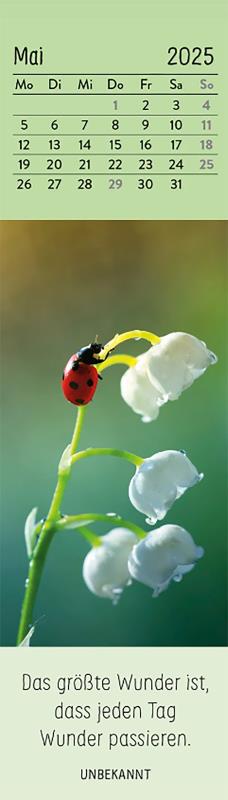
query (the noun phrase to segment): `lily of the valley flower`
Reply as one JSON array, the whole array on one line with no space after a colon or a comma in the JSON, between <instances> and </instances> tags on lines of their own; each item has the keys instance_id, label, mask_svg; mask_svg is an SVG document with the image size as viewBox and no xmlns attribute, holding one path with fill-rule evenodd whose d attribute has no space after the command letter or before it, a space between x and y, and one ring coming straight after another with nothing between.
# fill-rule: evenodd
<instances>
[{"instance_id":1,"label":"lily of the valley flower","mask_svg":"<svg viewBox=\"0 0 228 800\"><path fill-rule=\"evenodd\" d=\"M191 571L194 567L197 560L203 556L204 552L203 548L195 545L194 541L190 533L178 525L165 525L157 529L150 531L146 538L140 541L133 549L129 558L128 566L131 576L138 581L152 588L154 598L167 589L172 580L180 582L185 574Z\"/></svg>"},{"instance_id":2,"label":"lily of the valley flower","mask_svg":"<svg viewBox=\"0 0 228 800\"><path fill-rule=\"evenodd\" d=\"M159 520L163 519L170 508L177 499L189 488L193 486L203 477L183 451L168 450L157 453L150 457L145 459L141 465L136 468L135 474L131 480L129 487L129 497L134 507L149 518L149 523L154 524Z\"/></svg>"},{"instance_id":3,"label":"lily of the valley flower","mask_svg":"<svg viewBox=\"0 0 228 800\"><path fill-rule=\"evenodd\" d=\"M107 534L102 537L102 545L92 548L87 555L83 564L83 577L88 588L95 594L101 597L110 599L114 602L117 602L123 590L131 581L131 579L128 568L128 558L133 547L137 541L137 537L132 531L120 527L112 530Z\"/></svg>"},{"instance_id":4,"label":"lily of the valley flower","mask_svg":"<svg viewBox=\"0 0 228 800\"><path fill-rule=\"evenodd\" d=\"M129 368L121 378L121 393L123 398L134 411L142 415L144 421L150 421L156 419L160 407L169 400L175 400L179 398L180 394L192 384L194 380L202 375L210 364L216 363L217 357L207 348L206 344L192 335L181 332L174 332L162 337L160 341L139 357L135 366Z\"/></svg>"},{"instance_id":5,"label":"lily of the valley flower","mask_svg":"<svg viewBox=\"0 0 228 800\"><path fill-rule=\"evenodd\" d=\"M161 404L160 394L152 385L148 375L148 359L147 352L139 357L135 366L131 367L125 371L121 379L121 393L124 400L136 413L141 415L144 422L149 422L156 419L159 413L159 408Z\"/></svg>"}]
</instances>

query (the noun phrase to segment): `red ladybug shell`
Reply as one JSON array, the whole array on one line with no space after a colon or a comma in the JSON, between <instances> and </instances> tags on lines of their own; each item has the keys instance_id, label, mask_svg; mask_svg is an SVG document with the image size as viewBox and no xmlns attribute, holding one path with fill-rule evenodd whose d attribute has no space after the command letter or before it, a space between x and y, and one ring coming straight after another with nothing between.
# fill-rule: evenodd
<instances>
[{"instance_id":1,"label":"red ladybug shell","mask_svg":"<svg viewBox=\"0 0 228 800\"><path fill-rule=\"evenodd\" d=\"M69 402L79 406L88 404L92 399L96 389L98 381L98 373L96 368L92 365L83 363L78 358L77 353L72 355L66 365L62 379L62 388L64 395Z\"/></svg>"}]
</instances>

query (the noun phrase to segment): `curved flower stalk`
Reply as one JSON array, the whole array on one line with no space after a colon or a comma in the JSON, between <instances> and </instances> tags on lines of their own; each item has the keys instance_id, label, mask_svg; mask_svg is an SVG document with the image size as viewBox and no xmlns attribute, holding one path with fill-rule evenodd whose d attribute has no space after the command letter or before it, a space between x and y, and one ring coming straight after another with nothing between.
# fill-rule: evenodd
<instances>
[{"instance_id":1,"label":"curved flower stalk","mask_svg":"<svg viewBox=\"0 0 228 800\"><path fill-rule=\"evenodd\" d=\"M187 456L185 452L181 451L167 450L156 454L146 459L138 466L129 486L129 497L134 507L142 513L147 514L149 524L155 524L158 520L162 520L175 501L182 496L187 489L192 487L203 478L203 474L199 472Z\"/></svg>"},{"instance_id":2,"label":"curved flower stalk","mask_svg":"<svg viewBox=\"0 0 228 800\"><path fill-rule=\"evenodd\" d=\"M101 523L102 522L109 525L111 519L112 524L131 531L135 534L138 539L144 538L145 532L143 529L131 521L128 521L118 514L114 512L109 512L105 514L91 512L93 513L86 513L75 515L64 515L56 524L56 531L63 531L67 529L73 530L79 529L82 534L81 528L97 522ZM102 537L93 536L97 540L92 546L99 546L102 542Z\"/></svg>"},{"instance_id":3,"label":"curved flower stalk","mask_svg":"<svg viewBox=\"0 0 228 800\"><path fill-rule=\"evenodd\" d=\"M128 567L128 559L133 547L137 542L137 537L135 533L125 528L118 527L110 531L102 537L101 545L89 551L83 563L83 577L86 584L90 591L102 598L110 598L115 604L119 599L125 587L131 583L131 579Z\"/></svg>"},{"instance_id":4,"label":"curved flower stalk","mask_svg":"<svg viewBox=\"0 0 228 800\"><path fill-rule=\"evenodd\" d=\"M194 567L197 561L204 555L204 551L202 547L195 545L193 538L185 529L177 525L164 525L158 529L151 530L144 540L135 545L129 557L128 566L130 574L134 579L152 588L154 597L156 597L162 592L167 589L171 581L180 582L185 574L191 571Z\"/></svg>"},{"instance_id":5,"label":"curved flower stalk","mask_svg":"<svg viewBox=\"0 0 228 800\"><path fill-rule=\"evenodd\" d=\"M138 525L115 514L81 514L69 516L62 513L62 504L66 487L71 476L74 465L78 465L81 459L93 456L113 456L127 460L137 468L130 483L129 496L134 507L149 517L153 524L163 518L176 499L203 477L182 451L165 451L144 459L140 456L121 449L91 447L78 452L78 445L87 408L80 405L71 442L65 449L59 462L57 483L46 519L36 522L37 508L31 510L25 524L25 536L29 567L19 627L17 643L22 646L28 646L34 632L33 611L43 569L52 540L57 533L70 529L83 536L92 548L84 560L83 577L89 589L97 595L115 600L119 597L132 576L152 587L157 595L167 587L171 580L179 581L184 573L191 570L203 553L202 549L196 547L190 534L177 526L171 525L152 531L147 535ZM147 420L156 419L161 405L169 399L173 400L197 378L202 374L210 363L215 363L216 357L208 351L205 344L189 334L179 333L169 334L161 339L154 333L136 329L115 335L104 347L91 345L76 353L72 368L76 371L80 356L85 350L87 359L82 363L92 363L98 372L115 365L122 364L128 367L121 380L121 392L127 403ZM137 358L127 354L109 355L117 345L132 339L144 339L150 343L150 349ZM87 527L96 522L103 522L110 526L110 516L114 527L106 535L98 536ZM98 354L97 362L87 360L91 351Z\"/></svg>"},{"instance_id":6,"label":"curved flower stalk","mask_svg":"<svg viewBox=\"0 0 228 800\"><path fill-rule=\"evenodd\" d=\"M121 393L124 400L136 413L141 415L144 422L149 422L157 418L161 406L169 400L177 400L183 391L190 387L192 383L204 373L208 366L216 363L217 357L207 348L206 344L190 334L181 332L174 332L162 337L156 344L138 358L135 365L130 366L121 379Z\"/></svg>"}]
</instances>

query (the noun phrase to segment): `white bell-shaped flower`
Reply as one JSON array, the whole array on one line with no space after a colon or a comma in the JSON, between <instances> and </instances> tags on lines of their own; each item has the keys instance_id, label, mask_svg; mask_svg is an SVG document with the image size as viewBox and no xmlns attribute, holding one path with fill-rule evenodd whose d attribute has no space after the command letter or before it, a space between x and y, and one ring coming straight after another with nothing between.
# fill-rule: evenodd
<instances>
[{"instance_id":1,"label":"white bell-shaped flower","mask_svg":"<svg viewBox=\"0 0 228 800\"><path fill-rule=\"evenodd\" d=\"M193 486L203 477L189 459L184 451L167 450L157 453L150 457L145 459L140 466L136 468L136 472L130 482L129 489L129 497L134 507L149 518L149 523L154 524L159 520L163 519L170 508L177 499L189 488Z\"/></svg>"},{"instance_id":2,"label":"white bell-shaped flower","mask_svg":"<svg viewBox=\"0 0 228 800\"><path fill-rule=\"evenodd\" d=\"M125 371L122 377L120 386L121 390L121 394L126 403L131 407L134 412L141 415L144 422L149 422L156 419L159 413L160 399L160 394L152 385L148 375L147 353L139 357L135 366L131 367Z\"/></svg>"},{"instance_id":3,"label":"white bell-shaped flower","mask_svg":"<svg viewBox=\"0 0 228 800\"><path fill-rule=\"evenodd\" d=\"M137 413L142 415L144 421L148 422L157 418L161 406L169 400L176 400L184 390L191 386L195 379L201 376L210 364L215 364L217 360L216 355L207 349L206 344L192 335L181 332L174 332L162 337L159 342L138 357L136 365L126 370L121 379L121 394L126 403Z\"/></svg>"},{"instance_id":4,"label":"white bell-shaped flower","mask_svg":"<svg viewBox=\"0 0 228 800\"><path fill-rule=\"evenodd\" d=\"M147 373L153 387L160 394L161 404L167 402L167 400L176 400L184 390L188 388L196 379L202 375L210 364L216 363L217 359L214 353L208 350L206 344L198 339L194 336L183 332L171 333L161 338L160 342L147 351Z\"/></svg>"},{"instance_id":5,"label":"white bell-shaped flower","mask_svg":"<svg viewBox=\"0 0 228 800\"><path fill-rule=\"evenodd\" d=\"M102 537L102 544L90 550L85 559L83 565L83 577L88 588L95 594L104 598L109 598L116 604L125 586L131 583L131 579L128 568L128 559L131 551L137 540L137 536L131 531L125 528L118 527L112 530L107 534Z\"/></svg>"},{"instance_id":6,"label":"white bell-shaped flower","mask_svg":"<svg viewBox=\"0 0 228 800\"><path fill-rule=\"evenodd\" d=\"M145 584L153 589L153 596L156 597L167 588L172 580L180 582L185 574L191 571L198 559L202 557L204 553L203 548L195 545L193 538L185 529L177 525L165 525L157 529L153 530L133 548L128 564L131 576L138 581Z\"/></svg>"}]
</instances>

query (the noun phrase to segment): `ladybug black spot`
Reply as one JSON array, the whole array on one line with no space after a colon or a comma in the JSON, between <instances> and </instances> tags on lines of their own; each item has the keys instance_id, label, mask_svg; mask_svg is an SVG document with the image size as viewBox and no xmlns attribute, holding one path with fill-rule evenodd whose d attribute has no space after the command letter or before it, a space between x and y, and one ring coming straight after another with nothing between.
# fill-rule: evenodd
<instances>
[{"instance_id":1,"label":"ladybug black spot","mask_svg":"<svg viewBox=\"0 0 228 800\"><path fill-rule=\"evenodd\" d=\"M77 371L79 368L79 363L78 361L74 361L71 368L73 371Z\"/></svg>"},{"instance_id":2,"label":"ladybug black spot","mask_svg":"<svg viewBox=\"0 0 228 800\"><path fill-rule=\"evenodd\" d=\"M94 383L92 379L88 379L87 381L87 385L89 386L93 386L93 382Z\"/></svg>"},{"instance_id":3,"label":"ladybug black spot","mask_svg":"<svg viewBox=\"0 0 228 800\"><path fill-rule=\"evenodd\" d=\"M62 376L62 380L64 380L65 373L63 372Z\"/></svg>"},{"instance_id":4,"label":"ladybug black spot","mask_svg":"<svg viewBox=\"0 0 228 800\"><path fill-rule=\"evenodd\" d=\"M78 399L78 397L75 401L78 405L82 405L84 402L84 400L82 399Z\"/></svg>"},{"instance_id":5,"label":"ladybug black spot","mask_svg":"<svg viewBox=\"0 0 228 800\"><path fill-rule=\"evenodd\" d=\"M70 381L69 386L73 389L77 389L79 385L74 381Z\"/></svg>"}]
</instances>

